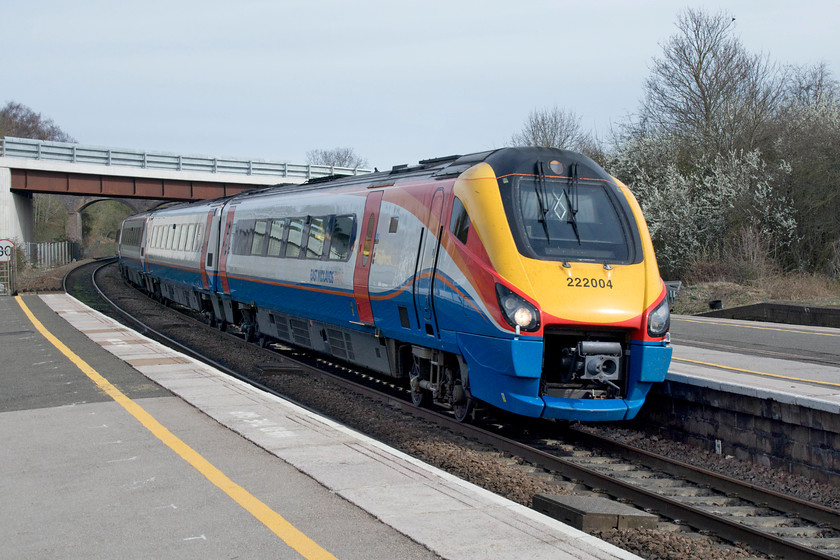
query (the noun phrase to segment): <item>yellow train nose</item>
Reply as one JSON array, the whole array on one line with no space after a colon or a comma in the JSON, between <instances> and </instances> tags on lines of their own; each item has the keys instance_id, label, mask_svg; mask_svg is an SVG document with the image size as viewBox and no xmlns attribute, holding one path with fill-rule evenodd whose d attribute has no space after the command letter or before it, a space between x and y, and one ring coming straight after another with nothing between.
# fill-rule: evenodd
<instances>
[{"instance_id":1,"label":"yellow train nose","mask_svg":"<svg viewBox=\"0 0 840 560\"><path fill-rule=\"evenodd\" d=\"M561 323L584 323L604 325L640 326L629 322L640 321L645 307L645 274L644 265L606 265L598 263L563 263L540 261L533 261L526 267L535 298L539 303L547 324L552 321L549 317Z\"/></svg>"}]
</instances>

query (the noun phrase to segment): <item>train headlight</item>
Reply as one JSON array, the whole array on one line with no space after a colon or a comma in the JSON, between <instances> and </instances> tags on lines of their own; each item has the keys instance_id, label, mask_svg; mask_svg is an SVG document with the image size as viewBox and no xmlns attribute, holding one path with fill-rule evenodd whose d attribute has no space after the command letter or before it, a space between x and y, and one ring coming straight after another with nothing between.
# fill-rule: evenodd
<instances>
[{"instance_id":1,"label":"train headlight","mask_svg":"<svg viewBox=\"0 0 840 560\"><path fill-rule=\"evenodd\" d=\"M540 329L540 317L538 309L523 298L501 284L496 284L496 290L500 308L505 319L513 328L519 327L520 330L528 332L534 332Z\"/></svg>"},{"instance_id":2,"label":"train headlight","mask_svg":"<svg viewBox=\"0 0 840 560\"><path fill-rule=\"evenodd\" d=\"M670 312L668 299L666 296L662 301L654 310L650 312L648 319L648 327L647 325L648 334L652 337L661 337L666 335L670 327Z\"/></svg>"}]
</instances>

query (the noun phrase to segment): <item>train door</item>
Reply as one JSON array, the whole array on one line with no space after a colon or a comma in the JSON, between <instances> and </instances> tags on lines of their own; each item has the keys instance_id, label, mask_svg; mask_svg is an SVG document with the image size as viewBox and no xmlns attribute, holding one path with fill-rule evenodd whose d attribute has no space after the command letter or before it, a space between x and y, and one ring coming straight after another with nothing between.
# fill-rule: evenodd
<instances>
[{"instance_id":1,"label":"train door","mask_svg":"<svg viewBox=\"0 0 840 560\"><path fill-rule=\"evenodd\" d=\"M433 297L435 272L440 241L443 204L443 189L437 189L433 195L427 222L428 228L423 231L420 253L415 274L414 290L415 306L418 314L419 324L427 335L435 336L437 331L436 319L434 314Z\"/></svg>"},{"instance_id":2,"label":"train door","mask_svg":"<svg viewBox=\"0 0 840 560\"><path fill-rule=\"evenodd\" d=\"M151 218L147 217L143 219L142 225L139 246L140 272L141 276L147 274L146 245L146 240L147 236L151 231Z\"/></svg>"},{"instance_id":3,"label":"train door","mask_svg":"<svg viewBox=\"0 0 840 560\"><path fill-rule=\"evenodd\" d=\"M227 270L227 261L231 248L233 233L233 220L236 207L232 206L227 212L222 214L222 226L221 240L218 257L219 263L218 269L219 275L219 291L226 295L230 295Z\"/></svg>"},{"instance_id":4,"label":"train door","mask_svg":"<svg viewBox=\"0 0 840 560\"><path fill-rule=\"evenodd\" d=\"M215 272L218 268L219 260L219 231L220 229L217 218L221 212L220 208L209 209L204 226L204 237L201 247L201 262L200 266L203 288L206 290L216 291L216 282L217 276Z\"/></svg>"},{"instance_id":5,"label":"train door","mask_svg":"<svg viewBox=\"0 0 840 560\"><path fill-rule=\"evenodd\" d=\"M369 286L370 271L375 252L377 224L380 206L384 191L376 191L368 194L361 224L361 233L360 246L355 267L353 281L355 302L360 322L373 325L374 319L370 303Z\"/></svg>"}]
</instances>

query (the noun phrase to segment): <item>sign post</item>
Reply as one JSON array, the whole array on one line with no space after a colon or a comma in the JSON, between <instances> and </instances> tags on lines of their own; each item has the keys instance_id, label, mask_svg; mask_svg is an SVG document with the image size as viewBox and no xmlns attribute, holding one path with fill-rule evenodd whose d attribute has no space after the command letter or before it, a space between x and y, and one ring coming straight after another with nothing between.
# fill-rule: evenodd
<instances>
[{"instance_id":1,"label":"sign post","mask_svg":"<svg viewBox=\"0 0 840 560\"><path fill-rule=\"evenodd\" d=\"M15 294L15 281L16 261L15 244L11 240L5 239L0 239L0 296L9 296Z\"/></svg>"}]
</instances>

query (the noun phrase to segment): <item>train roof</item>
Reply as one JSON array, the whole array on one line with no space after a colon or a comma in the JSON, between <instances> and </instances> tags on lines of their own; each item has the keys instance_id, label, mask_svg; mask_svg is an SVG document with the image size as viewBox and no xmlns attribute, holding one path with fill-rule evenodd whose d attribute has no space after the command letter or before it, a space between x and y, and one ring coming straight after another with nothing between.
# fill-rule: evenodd
<instances>
[{"instance_id":1,"label":"train roof","mask_svg":"<svg viewBox=\"0 0 840 560\"><path fill-rule=\"evenodd\" d=\"M478 163L487 162L499 176L515 174L530 175L539 174L534 164L539 161L548 162L558 160L565 164L578 163L577 177L581 179L598 179L612 182L612 178L596 163L586 156L572 151L541 147L508 147L462 155L452 155L421 160L415 165L396 165L390 170L351 176L332 176L314 179L302 184L284 183L252 189L231 196L192 202L183 202L159 209L168 212L193 211L197 208L219 206L229 203L235 203L257 197L285 193L315 192L325 189L359 186L366 188L386 187L405 180L454 178Z\"/></svg>"},{"instance_id":2,"label":"train roof","mask_svg":"<svg viewBox=\"0 0 840 560\"><path fill-rule=\"evenodd\" d=\"M265 188L249 190L233 196L232 200L248 198L265 194L275 194L280 190L285 193L295 193L313 191L330 188L360 185L370 188L391 186L398 181L428 178L437 179L456 177L474 165L485 162L492 166L497 174L537 174L534 162L559 160L566 164L578 163L578 177L582 179L594 179L612 181L611 177L596 163L586 156L575 152L553 148L535 147L509 147L463 155L453 155L422 160L412 166L406 164L393 166L390 171L380 171L352 176L330 176L311 180L301 184L280 184Z\"/></svg>"}]
</instances>

